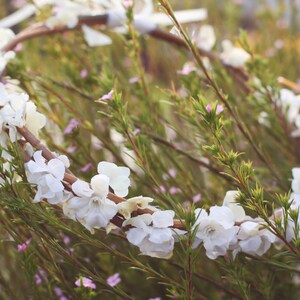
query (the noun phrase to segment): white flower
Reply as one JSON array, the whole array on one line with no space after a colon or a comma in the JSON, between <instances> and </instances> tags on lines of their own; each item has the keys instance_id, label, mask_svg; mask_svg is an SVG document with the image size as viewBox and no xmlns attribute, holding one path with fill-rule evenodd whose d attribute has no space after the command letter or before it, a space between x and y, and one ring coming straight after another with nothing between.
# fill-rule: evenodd
<instances>
[{"instance_id":1,"label":"white flower","mask_svg":"<svg viewBox=\"0 0 300 300\"><path fill-rule=\"evenodd\" d=\"M193 228L197 228L194 245L193 244L194 248L202 242L206 250L206 254L209 258L214 259L221 255L225 255L230 246L236 243L237 241L236 235L238 231L238 227L234 226L234 222L235 218L231 210L227 207L222 207L214 206L210 208L210 214L208 215L206 211L202 209L196 209L195 214L197 219L195 224Z\"/></svg>"},{"instance_id":2,"label":"white flower","mask_svg":"<svg viewBox=\"0 0 300 300\"><path fill-rule=\"evenodd\" d=\"M222 43L223 52L219 55L224 64L229 65L235 67L243 67L247 61L251 58L250 54L245 51L244 49L240 48L234 46L231 41L225 39Z\"/></svg>"},{"instance_id":3,"label":"white flower","mask_svg":"<svg viewBox=\"0 0 300 300\"><path fill-rule=\"evenodd\" d=\"M25 165L27 173L27 177L29 182L37 185L37 192L33 202L35 203L39 202L44 199L47 199L50 204L56 204L65 201L64 186L62 183L64 177L65 171L65 166L63 162L58 158L52 159L47 163L45 158L42 155L42 151L36 151L33 156L34 160L31 160L27 163Z\"/></svg>"},{"instance_id":4,"label":"white flower","mask_svg":"<svg viewBox=\"0 0 300 300\"><path fill-rule=\"evenodd\" d=\"M239 195L238 191L227 191L223 202L223 206L228 207L232 212L234 216L235 221L239 222L244 220L246 217L245 211L244 210L242 206L235 201L236 197Z\"/></svg>"},{"instance_id":5,"label":"white flower","mask_svg":"<svg viewBox=\"0 0 300 300\"><path fill-rule=\"evenodd\" d=\"M26 108L26 121L25 119L26 126L31 133L37 137L38 137L38 133L40 129L44 127L46 124L46 117L42 114L38 112L37 113L37 108L35 104L31 101L27 103Z\"/></svg>"},{"instance_id":6,"label":"white flower","mask_svg":"<svg viewBox=\"0 0 300 300\"><path fill-rule=\"evenodd\" d=\"M24 93L8 93L4 85L0 82L0 133L4 127L9 129L9 134L10 138L13 142L21 137L17 135L17 131L16 127L22 128L26 125L33 134L37 136L38 134L38 130L44 126L46 122L46 118L41 114L36 111L36 107L34 103L29 100L29 96Z\"/></svg>"},{"instance_id":7,"label":"white flower","mask_svg":"<svg viewBox=\"0 0 300 300\"><path fill-rule=\"evenodd\" d=\"M134 228L130 228L127 232L127 237L128 241L134 245L139 247L140 251L144 254L152 257L165 258L170 258L172 255L175 240L174 239L175 234L174 233L170 226L173 226L174 220L174 211L169 210L167 211L157 211L152 214L145 214L134 217L124 222L123 226L131 225Z\"/></svg>"},{"instance_id":8,"label":"white flower","mask_svg":"<svg viewBox=\"0 0 300 300\"><path fill-rule=\"evenodd\" d=\"M300 105L300 95L296 95L291 91L287 89L281 89L280 91L280 95L279 104L280 104L287 114L288 122L293 123L297 121L299 115ZM300 128L300 126L297 127Z\"/></svg>"},{"instance_id":9,"label":"white flower","mask_svg":"<svg viewBox=\"0 0 300 300\"><path fill-rule=\"evenodd\" d=\"M261 222L247 221L240 225L240 230L237 236L239 240L239 248L233 251L235 255L239 251L241 251L252 255L256 255L260 256L267 252L273 242L274 243L276 240L276 236L267 229L263 227L266 225Z\"/></svg>"},{"instance_id":10,"label":"white flower","mask_svg":"<svg viewBox=\"0 0 300 300\"><path fill-rule=\"evenodd\" d=\"M113 42L112 41L110 37L98 31L93 29L86 25L83 25L82 28L84 35L85 40L90 47L102 46L109 45Z\"/></svg>"},{"instance_id":11,"label":"white flower","mask_svg":"<svg viewBox=\"0 0 300 300\"><path fill-rule=\"evenodd\" d=\"M113 189L115 194L118 196L123 197L127 196L128 192L128 188L130 185L129 174L130 176L130 169L126 167L119 167L113 163L107 162L100 162L97 169L99 174L103 174L107 176L109 179L109 186Z\"/></svg>"},{"instance_id":12,"label":"white flower","mask_svg":"<svg viewBox=\"0 0 300 300\"><path fill-rule=\"evenodd\" d=\"M15 37L15 35L13 31L11 29L7 28L0 28L0 50L11 40Z\"/></svg>"},{"instance_id":13,"label":"white flower","mask_svg":"<svg viewBox=\"0 0 300 300\"><path fill-rule=\"evenodd\" d=\"M9 61L13 59L15 56L15 52L11 51L9 51L4 53L0 51L0 73L2 73Z\"/></svg>"},{"instance_id":14,"label":"white flower","mask_svg":"<svg viewBox=\"0 0 300 300\"><path fill-rule=\"evenodd\" d=\"M292 184L291 186L294 193L299 194L300 194L300 168L293 168L292 171L293 177Z\"/></svg>"},{"instance_id":15,"label":"white flower","mask_svg":"<svg viewBox=\"0 0 300 300\"><path fill-rule=\"evenodd\" d=\"M89 230L93 233L95 228L104 228L108 225L110 221L118 212L116 204L107 198L109 190L109 178L105 175L100 174L92 177L91 182L91 187L85 181L77 180L72 186L72 190L78 197L73 197L69 200L63 203L63 210L66 216L80 222Z\"/></svg>"},{"instance_id":16,"label":"white flower","mask_svg":"<svg viewBox=\"0 0 300 300\"><path fill-rule=\"evenodd\" d=\"M16 127L22 127L25 125L25 121L24 117L26 108L26 104L28 100L28 95L22 94L13 93L13 94L8 95L8 97L3 101L7 103L1 108L0 106L0 133L4 127L9 129L9 134L11 141L15 141L17 137L17 132Z\"/></svg>"},{"instance_id":17,"label":"white flower","mask_svg":"<svg viewBox=\"0 0 300 300\"><path fill-rule=\"evenodd\" d=\"M129 219L131 217L131 213L138 210L139 209L144 209L149 208L149 203L153 201L153 199L148 197L138 196L126 200L126 201L118 203L117 205L118 211L121 215L123 215L125 219Z\"/></svg>"},{"instance_id":18,"label":"white flower","mask_svg":"<svg viewBox=\"0 0 300 300\"><path fill-rule=\"evenodd\" d=\"M78 14L71 10L69 11L65 9L66 10L61 10L55 15L47 19L46 24L47 27L51 29L53 29L59 27L67 26L69 28L73 28L77 26L78 22L78 17L80 13L78 13Z\"/></svg>"},{"instance_id":19,"label":"white flower","mask_svg":"<svg viewBox=\"0 0 300 300\"><path fill-rule=\"evenodd\" d=\"M215 45L216 39L214 28L210 25L204 25L197 29L192 31L191 36L192 41L194 42L197 47L205 51L210 51L213 47Z\"/></svg>"}]
</instances>

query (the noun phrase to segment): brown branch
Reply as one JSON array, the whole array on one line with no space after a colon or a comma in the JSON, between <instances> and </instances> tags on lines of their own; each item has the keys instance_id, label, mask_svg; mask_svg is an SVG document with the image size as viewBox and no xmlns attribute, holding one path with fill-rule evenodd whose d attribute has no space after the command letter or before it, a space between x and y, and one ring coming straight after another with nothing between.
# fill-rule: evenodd
<instances>
[{"instance_id":1,"label":"brown branch","mask_svg":"<svg viewBox=\"0 0 300 300\"><path fill-rule=\"evenodd\" d=\"M49 160L57 158L46 146L41 143L39 139L34 136L26 127L22 128L18 128L18 132L24 137L26 141L32 145L35 148L42 151L43 157ZM78 179L71 171L67 169L64 175L64 181L71 185L77 181ZM117 204L127 200L118 196L109 191L108 198L109 199ZM118 215L117 215L111 220L113 224L117 225L118 227L122 227L123 219ZM149 209L139 209L133 214L138 215L147 213L152 214L155 212ZM174 228L184 229L184 221L178 220L174 220Z\"/></svg>"}]
</instances>

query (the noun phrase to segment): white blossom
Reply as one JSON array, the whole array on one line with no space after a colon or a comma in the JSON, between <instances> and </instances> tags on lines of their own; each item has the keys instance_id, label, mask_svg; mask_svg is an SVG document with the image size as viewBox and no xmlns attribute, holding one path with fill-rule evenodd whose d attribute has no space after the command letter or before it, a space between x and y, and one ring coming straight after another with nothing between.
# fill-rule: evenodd
<instances>
[{"instance_id":1,"label":"white blossom","mask_svg":"<svg viewBox=\"0 0 300 300\"><path fill-rule=\"evenodd\" d=\"M105 35L98 31L93 29L86 25L83 25L82 28L84 35L84 37L88 45L91 47L101 46L110 45L112 42L111 38L106 35Z\"/></svg>"},{"instance_id":2,"label":"white blossom","mask_svg":"<svg viewBox=\"0 0 300 300\"><path fill-rule=\"evenodd\" d=\"M241 205L235 201L236 197L238 197L238 191L227 191L223 202L223 206L228 207L232 212L234 216L234 220L238 222L239 222L243 221L246 217L245 211Z\"/></svg>"},{"instance_id":3,"label":"white blossom","mask_svg":"<svg viewBox=\"0 0 300 300\"><path fill-rule=\"evenodd\" d=\"M300 95L296 95L295 93L290 90L286 89L281 89L280 92L278 103L281 107L285 114L286 114L288 122L294 125L295 125L296 128L291 134L292 137L299 137L300 135Z\"/></svg>"},{"instance_id":4,"label":"white blossom","mask_svg":"<svg viewBox=\"0 0 300 300\"><path fill-rule=\"evenodd\" d=\"M234 255L239 251L253 255L261 256L268 251L272 243L276 242L276 236L266 228L266 224L259 220L248 221L244 222L239 226L241 227L237 236L239 241L238 244L239 247L234 251Z\"/></svg>"},{"instance_id":5,"label":"white blossom","mask_svg":"<svg viewBox=\"0 0 300 300\"><path fill-rule=\"evenodd\" d=\"M107 198L109 190L109 183L110 179L106 175L100 174L92 177L90 185L82 180L77 180L72 186L72 190L77 196L73 197L69 200L63 203L63 210L65 215L80 222L89 230L93 233L95 228L104 228L108 225L110 221L118 212L116 204Z\"/></svg>"},{"instance_id":6,"label":"white blossom","mask_svg":"<svg viewBox=\"0 0 300 300\"><path fill-rule=\"evenodd\" d=\"M33 102L29 101L26 106L26 114L25 123L27 128L34 136L38 137L38 133L40 129L44 127L46 124L46 117L42 114L38 112L37 113L37 108L35 104Z\"/></svg>"},{"instance_id":7,"label":"white blossom","mask_svg":"<svg viewBox=\"0 0 300 300\"><path fill-rule=\"evenodd\" d=\"M205 51L209 51L214 47L216 40L214 29L211 25L204 25L199 28L195 29L192 30L191 34L191 38L193 42L194 42L196 46Z\"/></svg>"},{"instance_id":8,"label":"white blossom","mask_svg":"<svg viewBox=\"0 0 300 300\"><path fill-rule=\"evenodd\" d=\"M17 127L21 128L27 126L33 134L37 136L40 129L44 126L46 122L46 118L40 113L36 111L36 107L34 103L29 100L29 96L27 94L14 92L9 94L4 85L0 82L0 134L4 128L9 129L9 135L12 142L13 142L17 139L21 138L17 133Z\"/></svg>"},{"instance_id":9,"label":"white blossom","mask_svg":"<svg viewBox=\"0 0 300 300\"><path fill-rule=\"evenodd\" d=\"M195 237L195 241L193 247L197 246L202 242L206 250L206 254L209 258L214 259L221 255L225 255L230 246L236 243L237 239L236 235L238 231L239 227L234 224L235 217L231 210L227 207L223 206L223 207L214 206L210 208L210 214L208 215L206 211L202 209L196 209L195 212L196 218L196 222L193 228L197 230Z\"/></svg>"},{"instance_id":10,"label":"white blossom","mask_svg":"<svg viewBox=\"0 0 300 300\"><path fill-rule=\"evenodd\" d=\"M173 225L175 212L170 210L165 211L158 211L151 214L145 214L134 217L124 222L123 226L127 226L129 225L133 226L127 232L127 237L128 241L134 245L139 247L140 251L144 254L152 257L165 258L170 258L172 255L175 239L175 232L169 227Z\"/></svg>"},{"instance_id":11,"label":"white blossom","mask_svg":"<svg viewBox=\"0 0 300 300\"><path fill-rule=\"evenodd\" d=\"M222 43L223 52L219 55L224 64L229 65L235 67L243 67L247 61L251 58L250 54L243 49L234 46L231 41L225 39Z\"/></svg>"},{"instance_id":12,"label":"white blossom","mask_svg":"<svg viewBox=\"0 0 300 300\"><path fill-rule=\"evenodd\" d=\"M7 28L0 28L0 50L11 40L15 37L15 35L13 31L11 29Z\"/></svg>"},{"instance_id":13,"label":"white blossom","mask_svg":"<svg viewBox=\"0 0 300 300\"><path fill-rule=\"evenodd\" d=\"M44 199L47 199L50 204L56 204L65 201L64 186L62 182L64 177L66 167L63 162L59 158L51 159L48 163L42 155L42 151L36 151L33 156L33 160L31 160L27 163L25 165L27 173L27 178L29 182L37 186L37 192L33 201L35 203L39 202Z\"/></svg>"},{"instance_id":14,"label":"white blossom","mask_svg":"<svg viewBox=\"0 0 300 300\"><path fill-rule=\"evenodd\" d=\"M109 186L113 189L115 194L118 196L123 197L127 196L128 192L128 188L130 185L129 174L130 176L130 169L126 167L120 167L114 164L115 163L105 162L100 162L97 169L99 174L103 174L107 176L109 179Z\"/></svg>"},{"instance_id":15,"label":"white blossom","mask_svg":"<svg viewBox=\"0 0 300 300\"><path fill-rule=\"evenodd\" d=\"M11 51L5 52L4 53L0 51L0 73L2 73L9 61L11 61L15 56L15 52Z\"/></svg>"}]
</instances>

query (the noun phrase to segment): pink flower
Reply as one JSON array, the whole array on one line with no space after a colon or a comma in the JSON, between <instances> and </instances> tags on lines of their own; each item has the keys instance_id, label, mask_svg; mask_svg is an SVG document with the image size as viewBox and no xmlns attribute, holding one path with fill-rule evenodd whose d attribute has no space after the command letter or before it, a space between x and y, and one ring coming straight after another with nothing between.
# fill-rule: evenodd
<instances>
[{"instance_id":1,"label":"pink flower","mask_svg":"<svg viewBox=\"0 0 300 300\"><path fill-rule=\"evenodd\" d=\"M179 70L178 69L177 74L184 75L185 75L185 76L190 74L191 72L196 71L196 69L194 65L193 64L193 63L188 62L186 63L185 63L182 69L183 70Z\"/></svg>"},{"instance_id":2,"label":"pink flower","mask_svg":"<svg viewBox=\"0 0 300 300\"><path fill-rule=\"evenodd\" d=\"M42 282L42 278L37 274L34 275L35 279L35 283L36 285L40 285Z\"/></svg>"},{"instance_id":3,"label":"pink flower","mask_svg":"<svg viewBox=\"0 0 300 300\"><path fill-rule=\"evenodd\" d=\"M44 270L40 269L38 273L34 275L35 280L35 284L38 285L40 285L44 279L45 282L48 282L47 276Z\"/></svg>"},{"instance_id":4,"label":"pink flower","mask_svg":"<svg viewBox=\"0 0 300 300\"><path fill-rule=\"evenodd\" d=\"M212 107L211 106L209 103L207 106L206 104L206 110L207 112L211 112Z\"/></svg>"},{"instance_id":5,"label":"pink flower","mask_svg":"<svg viewBox=\"0 0 300 300\"><path fill-rule=\"evenodd\" d=\"M174 178L175 177L177 172L176 169L170 169L169 171L169 175Z\"/></svg>"},{"instance_id":6,"label":"pink flower","mask_svg":"<svg viewBox=\"0 0 300 300\"><path fill-rule=\"evenodd\" d=\"M180 188L176 187L171 187L169 190L169 192L171 195L179 193L183 192L182 191Z\"/></svg>"},{"instance_id":7,"label":"pink flower","mask_svg":"<svg viewBox=\"0 0 300 300\"><path fill-rule=\"evenodd\" d=\"M21 52L23 49L23 44L22 43L18 43L14 49L15 52Z\"/></svg>"},{"instance_id":8,"label":"pink flower","mask_svg":"<svg viewBox=\"0 0 300 300\"><path fill-rule=\"evenodd\" d=\"M216 110L216 114L218 115L224 111L224 107L221 105L217 105Z\"/></svg>"},{"instance_id":9,"label":"pink flower","mask_svg":"<svg viewBox=\"0 0 300 300\"><path fill-rule=\"evenodd\" d=\"M63 235L63 241L65 245L68 245L69 244L71 240L69 236L65 235Z\"/></svg>"},{"instance_id":10,"label":"pink flower","mask_svg":"<svg viewBox=\"0 0 300 300\"><path fill-rule=\"evenodd\" d=\"M113 96L114 90L112 90L107 94L103 95L100 99L101 100L112 100Z\"/></svg>"},{"instance_id":11,"label":"pink flower","mask_svg":"<svg viewBox=\"0 0 300 300\"><path fill-rule=\"evenodd\" d=\"M69 153L74 153L77 149L77 145L71 145L73 146L70 146L65 150Z\"/></svg>"},{"instance_id":12,"label":"pink flower","mask_svg":"<svg viewBox=\"0 0 300 300\"><path fill-rule=\"evenodd\" d=\"M62 291L59 287L55 287L54 290L55 295L59 297L59 300L68 300L68 298L64 295Z\"/></svg>"},{"instance_id":13,"label":"pink flower","mask_svg":"<svg viewBox=\"0 0 300 300\"><path fill-rule=\"evenodd\" d=\"M72 118L68 125L67 126L64 132L64 134L70 134L80 123L79 121L73 118Z\"/></svg>"},{"instance_id":14,"label":"pink flower","mask_svg":"<svg viewBox=\"0 0 300 300\"><path fill-rule=\"evenodd\" d=\"M161 298L159 297L155 297L157 298L150 298L147 300L161 300Z\"/></svg>"},{"instance_id":15,"label":"pink flower","mask_svg":"<svg viewBox=\"0 0 300 300\"><path fill-rule=\"evenodd\" d=\"M25 243L18 245L18 251L21 252L25 252L28 244L30 243L32 239L30 239L32 238L28 239Z\"/></svg>"},{"instance_id":16,"label":"pink flower","mask_svg":"<svg viewBox=\"0 0 300 300\"><path fill-rule=\"evenodd\" d=\"M132 138L137 135L139 134L140 130L141 129L136 128L138 129L136 129L131 133L129 134L131 138Z\"/></svg>"},{"instance_id":17,"label":"pink flower","mask_svg":"<svg viewBox=\"0 0 300 300\"><path fill-rule=\"evenodd\" d=\"M76 279L75 285L79 287L81 286L86 287L93 289L96 289L96 285L97 284L93 283L92 279L84 277L82 277L77 280Z\"/></svg>"},{"instance_id":18,"label":"pink flower","mask_svg":"<svg viewBox=\"0 0 300 300\"><path fill-rule=\"evenodd\" d=\"M87 173L92 166L92 163L89 163L87 164L80 169L80 171L85 173L86 171Z\"/></svg>"},{"instance_id":19,"label":"pink flower","mask_svg":"<svg viewBox=\"0 0 300 300\"><path fill-rule=\"evenodd\" d=\"M196 203L200 201L202 197L202 196L200 193L193 196L193 202Z\"/></svg>"},{"instance_id":20,"label":"pink flower","mask_svg":"<svg viewBox=\"0 0 300 300\"><path fill-rule=\"evenodd\" d=\"M129 83L132 84L133 84L139 81L139 77L133 77L129 79Z\"/></svg>"},{"instance_id":21,"label":"pink flower","mask_svg":"<svg viewBox=\"0 0 300 300\"><path fill-rule=\"evenodd\" d=\"M106 282L107 282L108 285L112 287L113 287L120 283L121 281L121 277L120 279L119 273L115 273L114 275L108 277Z\"/></svg>"},{"instance_id":22,"label":"pink flower","mask_svg":"<svg viewBox=\"0 0 300 300\"><path fill-rule=\"evenodd\" d=\"M86 69L82 69L80 72L80 77L82 78L86 78L88 75L88 70Z\"/></svg>"},{"instance_id":23,"label":"pink flower","mask_svg":"<svg viewBox=\"0 0 300 300\"><path fill-rule=\"evenodd\" d=\"M18 250L19 252L23 252L26 251L27 246L24 242L24 244L18 245Z\"/></svg>"}]
</instances>

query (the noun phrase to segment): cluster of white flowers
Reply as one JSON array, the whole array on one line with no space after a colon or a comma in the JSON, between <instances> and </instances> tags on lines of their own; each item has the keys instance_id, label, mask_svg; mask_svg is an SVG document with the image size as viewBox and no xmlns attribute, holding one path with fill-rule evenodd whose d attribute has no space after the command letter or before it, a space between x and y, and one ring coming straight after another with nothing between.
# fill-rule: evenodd
<instances>
[{"instance_id":1,"label":"cluster of white flowers","mask_svg":"<svg viewBox=\"0 0 300 300\"><path fill-rule=\"evenodd\" d=\"M117 204L109 198L109 187L113 190L116 196L127 197L130 184L129 176L131 171L126 167L120 167L110 162L99 162L98 167L98 174L92 177L90 184L78 179L72 186L72 192L65 190L64 181L64 175L69 165L68 159L64 156L59 156L47 162L42 156L42 151L38 151L33 154L33 159L26 164L28 181L37 186L37 193L33 202L39 202L46 198L49 203L61 205L64 213L67 217L79 222L93 233L95 229L103 228L108 232L116 226L112 222L116 215L124 219L122 226L126 231L128 241L139 248L144 255L162 258L168 258L172 256L174 245L180 236L187 235L186 231L174 229L174 220L175 212L171 210L163 211L149 205L154 199L141 196L119 201ZM214 206L210 208L209 213L205 210L200 208L195 210L196 221L192 229L196 231L193 247L203 244L207 255L210 259L215 259L219 256L223 256L230 251L235 255L239 252L262 256L274 243L280 245L279 239L269 230L266 222L260 218L252 218L246 215L245 211L235 200L238 195L238 191L229 191L226 195L222 206ZM300 202L300 169L293 169L292 188L294 192L291 197L292 209L298 209ZM289 218L287 232L287 240L292 240L295 224ZM277 217L283 217L282 210L276 212ZM131 214L140 210L144 210L141 215Z\"/></svg>"},{"instance_id":2,"label":"cluster of white flowers","mask_svg":"<svg viewBox=\"0 0 300 300\"><path fill-rule=\"evenodd\" d=\"M38 131L45 126L46 122L45 116L40 113L36 111L36 107L34 103L30 101L28 95L24 93L13 92L9 92L9 91L4 84L0 83L0 128L1 146L6 148L7 134L12 142L23 138L17 133L17 128L21 128L25 126L30 130L36 135L38 135Z\"/></svg>"},{"instance_id":3,"label":"cluster of white flowers","mask_svg":"<svg viewBox=\"0 0 300 300\"><path fill-rule=\"evenodd\" d=\"M226 195L222 206L214 206L210 208L210 212L209 214L203 209L195 209L196 221L194 228L196 232L194 247L195 247L202 243L206 251L207 256L212 259L215 259L219 256L223 256L230 250L232 251L234 256L241 251L253 255L263 255L277 239L277 238L272 232L267 229L267 225L262 219L258 218L254 219L246 215L244 210L235 200L238 194L238 191L229 191Z\"/></svg>"}]
</instances>

